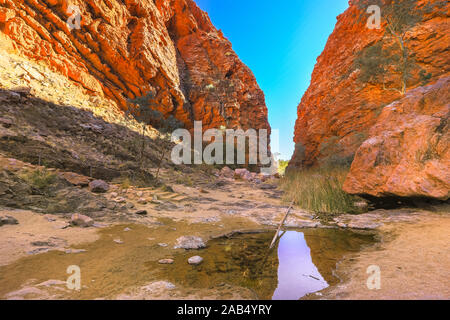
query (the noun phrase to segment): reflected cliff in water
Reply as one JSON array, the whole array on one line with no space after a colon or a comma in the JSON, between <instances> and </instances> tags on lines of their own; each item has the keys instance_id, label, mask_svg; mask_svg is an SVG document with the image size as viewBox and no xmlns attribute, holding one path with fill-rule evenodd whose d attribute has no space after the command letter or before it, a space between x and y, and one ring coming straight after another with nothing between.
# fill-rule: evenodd
<instances>
[{"instance_id":1,"label":"reflected cliff in water","mask_svg":"<svg viewBox=\"0 0 450 320\"><path fill-rule=\"evenodd\" d=\"M282 234L275 249L269 250L269 245L274 233L247 234L239 235L234 237L217 239L210 241L206 250L199 252L188 251L176 257L175 264L161 268L161 272L164 277L173 282L187 287L202 288L210 288L226 284L244 287L254 292L256 299L272 299L297 300L308 294L319 291L339 281L333 274L336 264L345 254L360 250L362 245L373 243L373 236L332 229L313 229L301 231L288 231ZM204 262L198 266L191 266L186 263L187 259L195 254L199 254L204 258Z\"/></svg>"}]
</instances>

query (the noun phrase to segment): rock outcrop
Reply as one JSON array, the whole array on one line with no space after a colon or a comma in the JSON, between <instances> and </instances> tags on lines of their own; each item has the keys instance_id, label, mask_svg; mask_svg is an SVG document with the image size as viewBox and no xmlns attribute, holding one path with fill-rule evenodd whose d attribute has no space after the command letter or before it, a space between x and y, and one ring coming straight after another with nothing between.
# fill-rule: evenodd
<instances>
[{"instance_id":1,"label":"rock outcrop","mask_svg":"<svg viewBox=\"0 0 450 320\"><path fill-rule=\"evenodd\" d=\"M366 8L362 6L363 0L351 0L347 10L337 18L337 23L334 31L329 38L324 51L318 59L311 80L311 84L298 107L298 119L296 123L294 140L296 144L295 153L290 163L290 168L316 165L324 162L339 163L350 163L356 151L367 138L371 127L376 123L381 111L385 106L403 97L393 90L384 90L383 84L358 81L361 71L354 63L362 51L380 42L385 34L386 24L382 24L380 29L368 29L366 25L368 15L363 14ZM416 9L420 14L420 21L406 33L405 40L411 53L412 58L417 66L407 84L408 89L424 85L418 70L428 75L425 84L430 84L450 72L449 58L450 54L449 47L450 40L449 27L449 19L450 5L448 1L428 0L418 0ZM386 74L385 82L387 87L392 88L397 85L395 75Z\"/></svg>"},{"instance_id":2,"label":"rock outcrop","mask_svg":"<svg viewBox=\"0 0 450 320\"><path fill-rule=\"evenodd\" d=\"M15 49L20 55L45 63L89 91L92 95L105 96L113 100L123 109L127 108L127 99L148 95L151 105L166 116L173 115L185 124L187 128L191 128L194 120L202 120L204 130L224 126L231 128L269 128L264 97L252 73L239 59L232 49L231 43L212 24L207 14L200 10L192 0L124 0L72 0L70 5L78 7L74 11L66 0L0 0L0 32L11 38ZM78 9L81 17L80 29L76 29L76 15Z\"/></svg>"},{"instance_id":3,"label":"rock outcrop","mask_svg":"<svg viewBox=\"0 0 450 320\"><path fill-rule=\"evenodd\" d=\"M446 77L431 85L410 90L403 99L394 102L384 108L376 123L370 130L369 139L364 142L358 150L350 172L344 185L344 190L353 194L366 194L378 197L400 196L405 197L430 197L445 200L450 198L450 92L450 77Z\"/></svg>"}]
</instances>

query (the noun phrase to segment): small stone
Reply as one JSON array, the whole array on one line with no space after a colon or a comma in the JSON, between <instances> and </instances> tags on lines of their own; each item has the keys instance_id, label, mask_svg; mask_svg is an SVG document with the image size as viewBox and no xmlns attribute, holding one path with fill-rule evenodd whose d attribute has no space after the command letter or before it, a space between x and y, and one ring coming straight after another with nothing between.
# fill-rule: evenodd
<instances>
[{"instance_id":1,"label":"small stone","mask_svg":"<svg viewBox=\"0 0 450 320\"><path fill-rule=\"evenodd\" d=\"M263 184L259 186L259 189L264 190L272 190L277 189L277 186L275 185L267 184Z\"/></svg>"},{"instance_id":2,"label":"small stone","mask_svg":"<svg viewBox=\"0 0 450 320\"><path fill-rule=\"evenodd\" d=\"M162 259L157 262L160 264L173 264L174 262L174 260L172 259Z\"/></svg>"},{"instance_id":3,"label":"small stone","mask_svg":"<svg viewBox=\"0 0 450 320\"><path fill-rule=\"evenodd\" d=\"M137 215L146 215L149 213L145 210L140 210L134 213Z\"/></svg>"},{"instance_id":4,"label":"small stone","mask_svg":"<svg viewBox=\"0 0 450 320\"><path fill-rule=\"evenodd\" d=\"M152 200L151 203L154 204L160 205L164 203L163 202L158 200Z\"/></svg>"},{"instance_id":5,"label":"small stone","mask_svg":"<svg viewBox=\"0 0 450 320\"><path fill-rule=\"evenodd\" d=\"M169 245L165 243L159 243L157 244L161 247L166 247Z\"/></svg>"},{"instance_id":6,"label":"small stone","mask_svg":"<svg viewBox=\"0 0 450 320\"><path fill-rule=\"evenodd\" d=\"M109 184L102 180L95 180L89 183L89 190L94 193L104 193L108 191L110 187Z\"/></svg>"},{"instance_id":7,"label":"small stone","mask_svg":"<svg viewBox=\"0 0 450 320\"><path fill-rule=\"evenodd\" d=\"M363 211L367 211L369 207L369 204L367 202L363 201L358 201L360 202L356 202L355 201L354 206L357 208Z\"/></svg>"},{"instance_id":8,"label":"small stone","mask_svg":"<svg viewBox=\"0 0 450 320\"><path fill-rule=\"evenodd\" d=\"M144 206L147 202L148 201L144 198L139 198L137 202L140 204L144 204Z\"/></svg>"},{"instance_id":9,"label":"small stone","mask_svg":"<svg viewBox=\"0 0 450 320\"><path fill-rule=\"evenodd\" d=\"M113 241L118 244L123 244L124 242L122 240L118 239L114 239Z\"/></svg>"},{"instance_id":10,"label":"small stone","mask_svg":"<svg viewBox=\"0 0 450 320\"><path fill-rule=\"evenodd\" d=\"M78 213L71 215L71 224L77 226L82 227L84 228L93 226L94 222L94 220L87 216L80 214L76 214Z\"/></svg>"},{"instance_id":11,"label":"small stone","mask_svg":"<svg viewBox=\"0 0 450 320\"><path fill-rule=\"evenodd\" d=\"M39 286L49 287L61 285L66 285L67 283L67 282L59 280L48 280L46 281L41 283L35 286L41 287Z\"/></svg>"},{"instance_id":12,"label":"small stone","mask_svg":"<svg viewBox=\"0 0 450 320\"><path fill-rule=\"evenodd\" d=\"M18 220L13 217L9 216L0 216L0 226L5 225L15 225L19 224Z\"/></svg>"},{"instance_id":13,"label":"small stone","mask_svg":"<svg viewBox=\"0 0 450 320\"><path fill-rule=\"evenodd\" d=\"M65 253L68 254L74 254L86 252L86 250L84 249L69 249L65 250Z\"/></svg>"},{"instance_id":14,"label":"small stone","mask_svg":"<svg viewBox=\"0 0 450 320\"><path fill-rule=\"evenodd\" d=\"M0 118L0 125L6 128L9 128L14 124L12 120L8 118L2 118L4 117Z\"/></svg>"},{"instance_id":15,"label":"small stone","mask_svg":"<svg viewBox=\"0 0 450 320\"><path fill-rule=\"evenodd\" d=\"M227 178L228 178L232 179L234 176L235 172L231 169L228 167L226 166L222 168L220 172L220 176Z\"/></svg>"},{"instance_id":16,"label":"small stone","mask_svg":"<svg viewBox=\"0 0 450 320\"><path fill-rule=\"evenodd\" d=\"M191 265L198 265L202 263L204 259L202 257L198 256L194 256L188 259L188 263Z\"/></svg>"},{"instance_id":17,"label":"small stone","mask_svg":"<svg viewBox=\"0 0 450 320\"><path fill-rule=\"evenodd\" d=\"M139 191L136 193L137 197L141 198L143 196L143 192L141 191Z\"/></svg>"},{"instance_id":18,"label":"small stone","mask_svg":"<svg viewBox=\"0 0 450 320\"><path fill-rule=\"evenodd\" d=\"M48 215L44 215L44 217L47 221L52 222L56 221L56 218L52 217L54 216Z\"/></svg>"},{"instance_id":19,"label":"small stone","mask_svg":"<svg viewBox=\"0 0 450 320\"><path fill-rule=\"evenodd\" d=\"M133 203L129 202L126 204L126 208L131 209L135 208L135 205Z\"/></svg>"},{"instance_id":20,"label":"small stone","mask_svg":"<svg viewBox=\"0 0 450 320\"><path fill-rule=\"evenodd\" d=\"M131 229L127 227L128 228L126 228L122 231L127 232L131 231Z\"/></svg>"},{"instance_id":21,"label":"small stone","mask_svg":"<svg viewBox=\"0 0 450 320\"><path fill-rule=\"evenodd\" d=\"M119 197L114 200L116 203L126 203L126 199L122 197Z\"/></svg>"}]
</instances>

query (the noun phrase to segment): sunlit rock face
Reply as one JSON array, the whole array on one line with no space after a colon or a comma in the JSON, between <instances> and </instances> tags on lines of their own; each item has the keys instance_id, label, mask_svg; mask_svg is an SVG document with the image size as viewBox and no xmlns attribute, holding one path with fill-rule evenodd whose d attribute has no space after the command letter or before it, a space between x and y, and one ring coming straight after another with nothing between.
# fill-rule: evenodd
<instances>
[{"instance_id":1,"label":"sunlit rock face","mask_svg":"<svg viewBox=\"0 0 450 320\"><path fill-rule=\"evenodd\" d=\"M375 196L430 197L445 200L450 199L450 125L449 121L450 113L450 77L445 77L434 84L410 90L403 99L398 100L384 108L375 125L370 129L369 137L358 150L350 171L343 189L349 193Z\"/></svg>"},{"instance_id":2,"label":"sunlit rock face","mask_svg":"<svg viewBox=\"0 0 450 320\"><path fill-rule=\"evenodd\" d=\"M123 109L127 108L127 99L152 93L151 105L166 116L173 115L184 123L187 128L192 128L194 119L203 121L204 130L215 127L270 129L267 119L267 110L263 93L259 88L253 74L239 59L233 50L230 42L212 24L206 13L200 10L192 0L124 0L72 0L70 5L78 6L81 16L80 29L71 29L66 21L74 22L67 0L0 0L0 31L12 39L17 52L31 59L44 62L95 95L103 95L114 100Z\"/></svg>"},{"instance_id":3,"label":"sunlit rock face","mask_svg":"<svg viewBox=\"0 0 450 320\"><path fill-rule=\"evenodd\" d=\"M380 42L385 34L386 25L382 24L380 29L368 29L366 25L368 15L361 16L364 12L361 6L362 0L351 0L347 10L338 17L334 32L330 36L323 52L318 58L312 77L310 86L303 97L298 108L298 118L296 123L294 140L297 146L289 167L301 167L321 164L325 162L338 163L351 163L356 151L368 137L370 129L377 121L384 107L401 98L401 94L393 90L384 90L382 84L363 82L359 80L361 72L355 65L356 58L363 50ZM412 52L411 57L417 67L412 73L407 83L407 90L424 85L417 70L423 69L430 76L424 84L431 84L450 72L449 55L449 19L450 5L448 1L430 0L418 0L416 10L421 10L421 20L406 33L405 37L408 47ZM387 87L394 88L398 86L397 80L398 75L386 73L385 82Z\"/></svg>"}]
</instances>

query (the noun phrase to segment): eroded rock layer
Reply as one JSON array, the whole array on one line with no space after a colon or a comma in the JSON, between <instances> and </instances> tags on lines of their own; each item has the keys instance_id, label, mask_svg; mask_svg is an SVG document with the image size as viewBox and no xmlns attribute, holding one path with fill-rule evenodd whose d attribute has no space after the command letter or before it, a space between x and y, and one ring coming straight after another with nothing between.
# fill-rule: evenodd
<instances>
[{"instance_id":1,"label":"eroded rock layer","mask_svg":"<svg viewBox=\"0 0 450 320\"><path fill-rule=\"evenodd\" d=\"M326 45L325 49L318 59L312 77L310 86L303 97L298 109L298 117L295 128L295 136L296 150L289 167L301 167L327 163L351 163L356 150L368 137L370 129L376 122L384 107L403 96L394 90L385 90L380 83L358 81L361 71L354 63L362 51L380 42L385 34L386 23L381 24L381 29L368 29L366 25L368 16L364 14L366 7L362 6L362 0L349 1L349 8L337 18L337 24ZM450 38L449 1L429 0L418 0L415 10L420 11L420 21L406 33L405 39L416 68L407 82L407 89L424 85L418 70L427 75L426 84L430 84L450 72L450 52L449 48ZM393 88L398 87L397 76L386 73L385 78L386 87Z\"/></svg>"},{"instance_id":2,"label":"eroded rock layer","mask_svg":"<svg viewBox=\"0 0 450 320\"><path fill-rule=\"evenodd\" d=\"M252 73L239 59L232 49L231 43L213 26L207 14L200 10L192 0L74 0L70 1L62 0L0 0L0 31L12 39L16 50L22 55L38 61L42 61L88 90L94 95L103 95L116 101L123 110L127 108L126 99L152 94L151 105L165 115L173 115L184 123L190 129L195 119L203 121L204 129L225 126L229 128L269 128L264 97ZM78 6L81 18L80 29L70 27L75 21L70 6Z\"/></svg>"}]
</instances>

